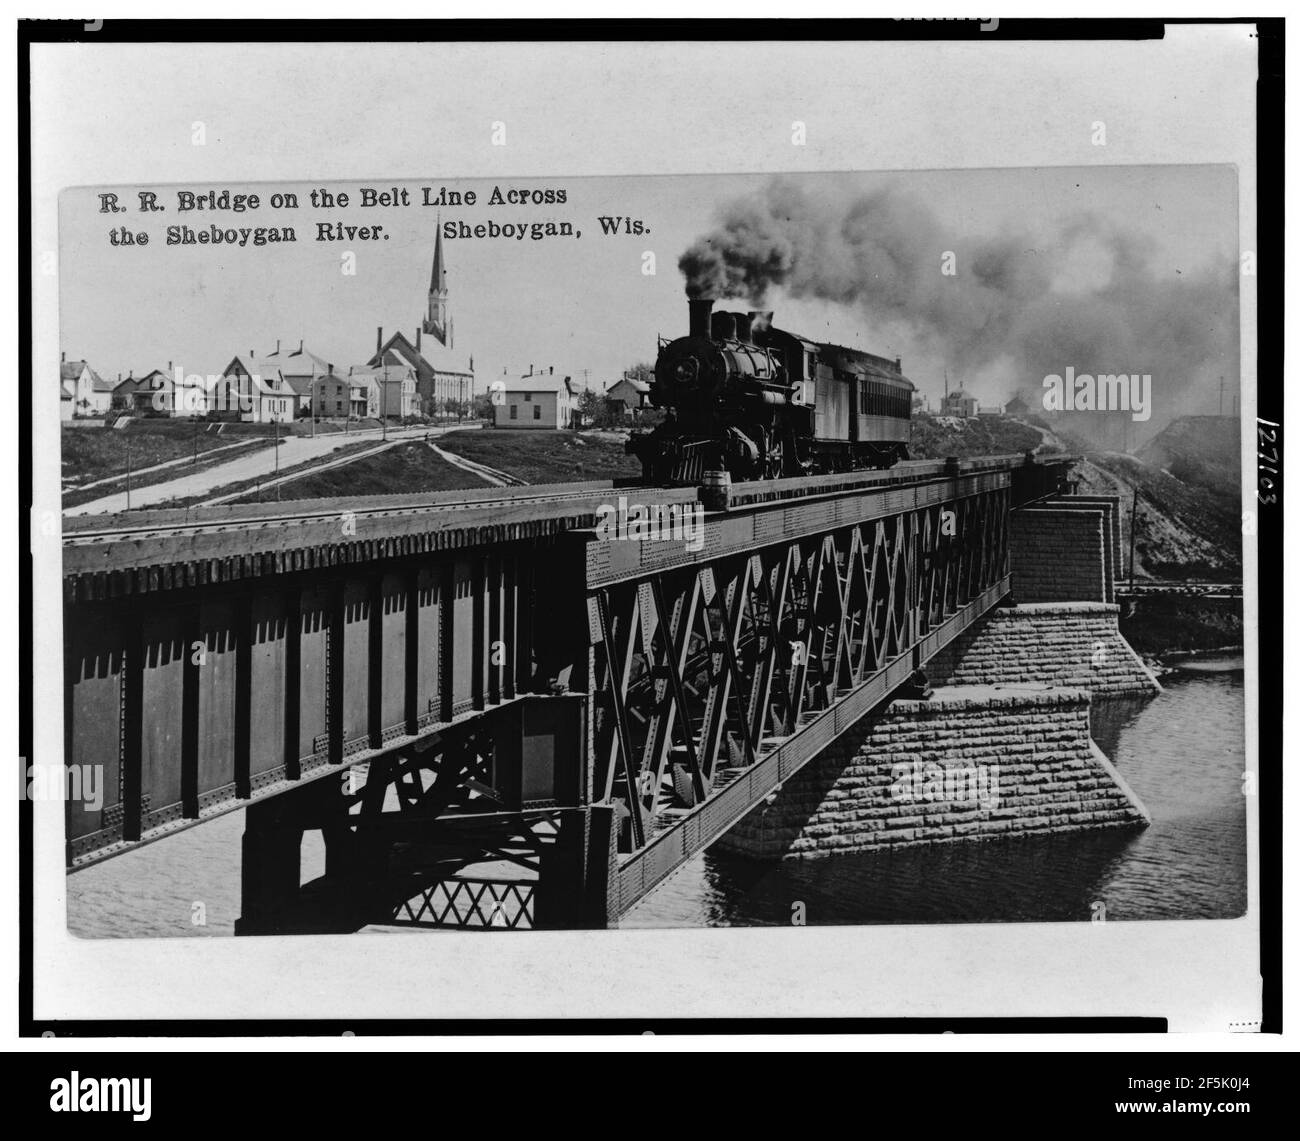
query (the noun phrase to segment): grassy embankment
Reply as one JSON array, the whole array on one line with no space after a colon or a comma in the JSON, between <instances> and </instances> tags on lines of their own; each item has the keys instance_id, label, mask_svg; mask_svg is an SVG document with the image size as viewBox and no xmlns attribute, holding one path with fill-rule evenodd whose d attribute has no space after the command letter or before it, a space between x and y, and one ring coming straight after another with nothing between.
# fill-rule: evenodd
<instances>
[{"instance_id":1,"label":"grassy embankment","mask_svg":"<svg viewBox=\"0 0 1300 1141\"><path fill-rule=\"evenodd\" d=\"M125 490L129 465L131 488L139 488L185 476L208 466L273 445L273 438L251 434L227 435L203 430L207 426L175 421L134 421L125 429L63 427L61 434L61 468L64 507L71 507ZM143 470L173 461L183 461L155 471ZM234 444L241 445L231 450L219 451Z\"/></svg>"},{"instance_id":2,"label":"grassy embankment","mask_svg":"<svg viewBox=\"0 0 1300 1141\"><path fill-rule=\"evenodd\" d=\"M335 497L406 494L487 487L482 479L445 461L420 439L397 443L376 455L295 479L279 487L279 499L298 500ZM259 495L255 493L240 498L237 503L259 502ZM261 501L277 496L275 488L260 492ZM373 439L364 446L374 446Z\"/></svg>"},{"instance_id":3,"label":"grassy embankment","mask_svg":"<svg viewBox=\"0 0 1300 1141\"><path fill-rule=\"evenodd\" d=\"M434 438L437 447L507 473L533 485L619 478L640 474L639 462L623 453L623 436L604 432L465 430ZM302 499L364 495L407 494L486 487L486 481L449 463L420 440L410 440L344 466L303 476L280 488L280 499ZM240 502L257 501L250 494ZM275 491L264 491L263 500Z\"/></svg>"},{"instance_id":4,"label":"grassy embankment","mask_svg":"<svg viewBox=\"0 0 1300 1141\"><path fill-rule=\"evenodd\" d=\"M382 426L378 420L318 421L314 429L309 419L283 424L228 422L138 418L122 429L82 426L62 428L63 506L72 507L124 491L127 485L127 468L129 462L131 489L138 489L180 478L275 445L275 439L341 434ZM200 502L206 495L175 501L175 506ZM359 445L346 447L333 455L362 450ZM155 471L144 470L166 462L172 465ZM254 489L258 481L249 480L242 485ZM237 490L239 484L211 492ZM374 437L366 437L368 447L374 443Z\"/></svg>"},{"instance_id":5,"label":"grassy embankment","mask_svg":"<svg viewBox=\"0 0 1300 1141\"><path fill-rule=\"evenodd\" d=\"M437 441L443 449L508 473L532 484L604 480L640 475L640 461L624 452L625 434L606 431L580 432L570 431L514 431L489 429L479 431L453 432Z\"/></svg>"}]
</instances>

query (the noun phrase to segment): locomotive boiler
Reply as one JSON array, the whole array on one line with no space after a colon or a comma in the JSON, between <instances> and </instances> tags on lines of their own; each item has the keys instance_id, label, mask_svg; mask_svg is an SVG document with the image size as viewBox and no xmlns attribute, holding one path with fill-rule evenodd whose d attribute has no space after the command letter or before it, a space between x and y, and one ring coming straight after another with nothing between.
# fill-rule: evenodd
<instances>
[{"instance_id":1,"label":"locomotive boiler","mask_svg":"<svg viewBox=\"0 0 1300 1141\"><path fill-rule=\"evenodd\" d=\"M641 460L645 480L657 483L697 483L706 471L726 470L735 481L887 467L907 457L914 386L901 372L901 361L817 341L774 327L771 311L713 312L713 300L690 300L688 336L661 341L649 395L651 404L666 411L666 419L652 431L633 433L626 450Z\"/></svg>"}]
</instances>

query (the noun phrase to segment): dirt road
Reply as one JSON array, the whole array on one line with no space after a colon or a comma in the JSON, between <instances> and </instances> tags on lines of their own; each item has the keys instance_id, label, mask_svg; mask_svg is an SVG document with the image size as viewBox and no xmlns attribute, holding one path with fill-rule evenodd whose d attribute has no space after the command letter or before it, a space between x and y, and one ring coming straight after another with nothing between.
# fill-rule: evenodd
<instances>
[{"instance_id":1,"label":"dirt road","mask_svg":"<svg viewBox=\"0 0 1300 1141\"><path fill-rule=\"evenodd\" d=\"M133 490L130 494L130 507L134 508L218 492L221 487L254 479L274 480L277 468L276 449L272 447L238 457L187 476ZM324 459L344 447L359 442L378 442L383 438L380 428L347 433L335 433L311 437L286 437L279 446L279 471L318 459ZM127 494L120 492L67 509L64 514L76 515L120 512L127 509ZM447 427L389 429L388 440L434 437L449 431L463 430L470 425L461 424Z\"/></svg>"}]
</instances>

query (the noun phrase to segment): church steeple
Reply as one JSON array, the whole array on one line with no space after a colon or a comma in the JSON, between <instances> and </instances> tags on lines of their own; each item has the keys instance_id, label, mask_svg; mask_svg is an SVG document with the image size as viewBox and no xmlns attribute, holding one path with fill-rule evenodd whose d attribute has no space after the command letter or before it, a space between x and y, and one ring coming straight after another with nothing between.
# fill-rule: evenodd
<instances>
[{"instance_id":1,"label":"church steeple","mask_svg":"<svg viewBox=\"0 0 1300 1141\"><path fill-rule=\"evenodd\" d=\"M428 297L428 314L422 325L423 332L431 336L448 348L452 348L452 339L445 268L443 254L440 217L439 217Z\"/></svg>"},{"instance_id":2,"label":"church steeple","mask_svg":"<svg viewBox=\"0 0 1300 1141\"><path fill-rule=\"evenodd\" d=\"M443 254L440 221L440 217L436 234L435 248L430 288L430 292L446 292L446 273L443 261Z\"/></svg>"}]
</instances>

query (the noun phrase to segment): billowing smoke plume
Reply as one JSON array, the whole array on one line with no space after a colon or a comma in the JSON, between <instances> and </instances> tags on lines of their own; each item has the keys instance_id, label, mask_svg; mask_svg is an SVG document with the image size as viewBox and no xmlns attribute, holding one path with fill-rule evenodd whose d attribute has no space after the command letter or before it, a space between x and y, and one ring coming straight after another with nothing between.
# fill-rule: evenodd
<instances>
[{"instance_id":1,"label":"billowing smoke plume","mask_svg":"<svg viewBox=\"0 0 1300 1141\"><path fill-rule=\"evenodd\" d=\"M965 382L988 404L1020 392L1032 408L1041 410L1042 378L1072 365L1079 372L1151 373L1154 399L1149 431L1184 412L1215 412L1220 376L1231 394L1237 391L1237 267L1229 260L1197 273L1158 270L1152 241L1122 225L1093 215L1078 215L1059 222L1050 233L1007 233L975 239L957 234L928 206L894 186L863 194L812 192L788 179L776 179L755 195L728 204L717 227L692 245L679 261L689 296L736 300L765 308L774 289L796 299L816 299L856 308L873 331L891 327L900 334L906 369L907 344L943 362L955 385ZM1099 417L1065 417L1062 427L1096 435ZM933 377L912 377L933 391Z\"/></svg>"}]
</instances>

